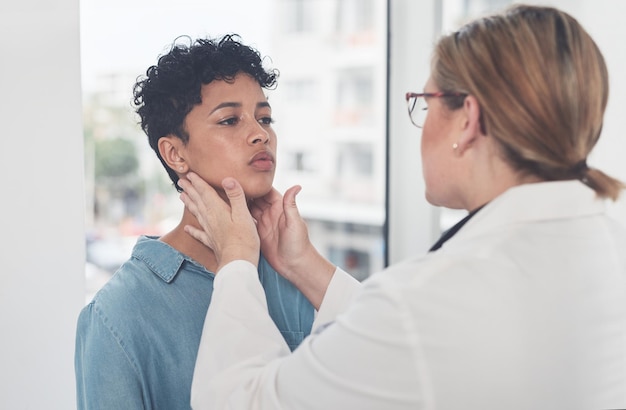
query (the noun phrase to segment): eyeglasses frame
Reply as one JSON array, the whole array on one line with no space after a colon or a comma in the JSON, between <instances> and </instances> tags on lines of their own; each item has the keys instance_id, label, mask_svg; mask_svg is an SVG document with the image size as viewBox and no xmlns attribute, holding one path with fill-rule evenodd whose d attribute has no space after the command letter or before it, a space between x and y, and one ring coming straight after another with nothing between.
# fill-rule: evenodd
<instances>
[{"instance_id":1,"label":"eyeglasses frame","mask_svg":"<svg viewBox=\"0 0 626 410\"><path fill-rule=\"evenodd\" d=\"M465 97L469 94L460 92L452 92L438 91L440 92L428 93L422 93L406 92L405 98L407 103L408 112L411 123L416 127L421 129L424 125L419 125L414 122L412 114L415 108L417 102L419 98L430 98L453 97ZM412 105L410 104L410 100L414 97L414 101Z\"/></svg>"}]
</instances>

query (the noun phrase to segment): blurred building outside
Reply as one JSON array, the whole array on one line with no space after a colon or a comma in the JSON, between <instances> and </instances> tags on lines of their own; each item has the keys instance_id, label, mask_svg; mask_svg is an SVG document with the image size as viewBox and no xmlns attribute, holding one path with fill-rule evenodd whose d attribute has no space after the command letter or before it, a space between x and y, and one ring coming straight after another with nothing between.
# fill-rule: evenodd
<instances>
[{"instance_id":1,"label":"blurred building outside","mask_svg":"<svg viewBox=\"0 0 626 410\"><path fill-rule=\"evenodd\" d=\"M273 108L279 144L275 186L281 191L296 183L304 187L298 199L301 214L307 221L312 241L325 256L360 280L384 267L385 182L386 37L386 0L276 1L275 22L261 22L271 30L272 50L270 66L280 69L278 87L268 93ZM160 235L171 229L180 219L182 205L175 190L137 123L138 118L131 108L132 86L140 73L113 72L98 78L97 86L83 96L86 157L87 249L87 301L129 256L137 237L142 234Z\"/></svg>"}]
</instances>

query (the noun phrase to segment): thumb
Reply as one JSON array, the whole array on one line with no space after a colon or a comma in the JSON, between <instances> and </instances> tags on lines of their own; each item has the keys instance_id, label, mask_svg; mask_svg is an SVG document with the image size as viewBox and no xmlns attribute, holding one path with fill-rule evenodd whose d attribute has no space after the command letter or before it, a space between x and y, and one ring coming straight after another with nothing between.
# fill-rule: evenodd
<instances>
[{"instance_id":1,"label":"thumb","mask_svg":"<svg viewBox=\"0 0 626 410\"><path fill-rule=\"evenodd\" d=\"M233 214L239 213L243 210L248 213L247 203L243 189L237 180L231 177L227 177L222 181L222 185L229 200Z\"/></svg>"},{"instance_id":2,"label":"thumb","mask_svg":"<svg viewBox=\"0 0 626 410\"><path fill-rule=\"evenodd\" d=\"M300 219L299 211L297 207L296 200L296 195L302 190L301 186L297 185L288 189L285 193L283 197L283 208L286 220L287 226L292 221L296 219Z\"/></svg>"}]
</instances>

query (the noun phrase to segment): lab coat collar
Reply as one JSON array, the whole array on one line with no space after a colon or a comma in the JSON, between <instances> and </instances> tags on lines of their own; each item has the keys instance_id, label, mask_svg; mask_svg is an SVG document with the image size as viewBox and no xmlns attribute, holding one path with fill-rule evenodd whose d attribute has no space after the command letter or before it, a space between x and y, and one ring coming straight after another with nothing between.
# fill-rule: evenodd
<instances>
[{"instance_id":1,"label":"lab coat collar","mask_svg":"<svg viewBox=\"0 0 626 410\"><path fill-rule=\"evenodd\" d=\"M450 244L476 236L481 235L493 229L520 223L537 222L544 220L550 220L563 219L601 214L605 212L605 200L598 198L595 191L579 181L574 180L570 181L557 181L543 182L519 185L511 188L487 204L468 221L464 227L450 240Z\"/></svg>"}]
</instances>

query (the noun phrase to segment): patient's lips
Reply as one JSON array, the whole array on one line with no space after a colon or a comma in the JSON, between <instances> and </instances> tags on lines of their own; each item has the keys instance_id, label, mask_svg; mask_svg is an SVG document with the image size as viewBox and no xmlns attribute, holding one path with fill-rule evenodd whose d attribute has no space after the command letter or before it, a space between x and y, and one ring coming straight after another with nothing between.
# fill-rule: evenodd
<instances>
[{"instance_id":1,"label":"patient's lips","mask_svg":"<svg viewBox=\"0 0 626 410\"><path fill-rule=\"evenodd\" d=\"M275 161L274 157L272 153L268 151L261 151L254 155L248 164L255 168L262 171L268 171L273 170L275 165Z\"/></svg>"}]
</instances>

